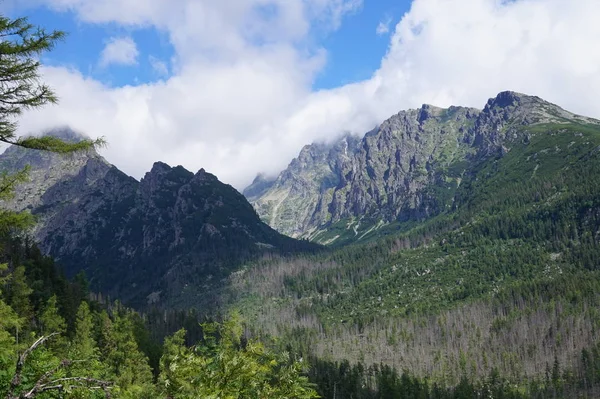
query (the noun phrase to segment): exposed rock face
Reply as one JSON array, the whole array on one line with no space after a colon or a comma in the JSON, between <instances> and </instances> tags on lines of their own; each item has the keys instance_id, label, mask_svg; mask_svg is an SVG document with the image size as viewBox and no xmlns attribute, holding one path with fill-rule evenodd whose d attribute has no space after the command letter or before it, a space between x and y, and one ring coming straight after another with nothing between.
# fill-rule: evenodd
<instances>
[{"instance_id":1,"label":"exposed rock face","mask_svg":"<svg viewBox=\"0 0 600 399\"><path fill-rule=\"evenodd\" d=\"M244 260L262 253L266 250L284 252L313 248L314 246L282 236L260 220L253 208L241 194L202 169L196 175L184 169L157 162L140 182L124 174L93 151L65 156L11 147L0 158L1 169L11 172L18 170L27 164L31 165L31 181L19 188L14 199L2 204L6 209L29 210L39 219L32 233L44 252L55 257L69 275L85 269L93 289L116 296L133 305L141 306L149 300L155 301L168 300L170 304L189 305L208 286L224 277Z\"/></svg>"},{"instance_id":2,"label":"exposed rock face","mask_svg":"<svg viewBox=\"0 0 600 399\"><path fill-rule=\"evenodd\" d=\"M519 126L543 123L561 123L567 120L588 124L590 119L574 115L537 97L511 92L503 92L488 102L483 110L460 107L440 108L424 104L420 109L403 111L391 117L361 139L350 136L343 137L332 145L314 144L304 147L297 158L269 185L257 191L255 182L244 191L263 220L279 231L294 237L305 237L328 244L337 238L321 234L342 221L347 229L354 229L357 238L361 237L360 226L372 228L395 221L420 220L437 213L452 205L452 196L463 176L477 159L509 150L511 140L519 138Z\"/></svg>"},{"instance_id":3,"label":"exposed rock face","mask_svg":"<svg viewBox=\"0 0 600 399\"><path fill-rule=\"evenodd\" d=\"M0 170L14 172L22 169L30 164L29 180L16 188L14 199L2 202L2 207L17 211L36 208L42 204L42 197L50 187L54 186L60 181L77 176L86 165L90 163L89 175L85 176L87 181L92 182L104 175L112 166L94 151L80 152L74 154L64 155L41 151L26 151L19 147L11 146L0 156ZM67 128L48 131L46 134L55 136L68 141L77 141L86 137Z\"/></svg>"}]
</instances>

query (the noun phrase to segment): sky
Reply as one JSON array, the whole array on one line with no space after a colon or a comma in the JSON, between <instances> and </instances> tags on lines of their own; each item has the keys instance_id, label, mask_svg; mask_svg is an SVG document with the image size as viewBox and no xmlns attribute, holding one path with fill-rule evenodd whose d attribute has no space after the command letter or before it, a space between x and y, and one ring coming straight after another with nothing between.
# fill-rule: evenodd
<instances>
[{"instance_id":1,"label":"sky","mask_svg":"<svg viewBox=\"0 0 600 399\"><path fill-rule=\"evenodd\" d=\"M11 17L28 16L33 24L66 31L69 36L41 58L43 80L54 88L61 102L24 114L19 120L19 133L30 134L65 125L93 137L103 137L110 143L102 152L107 160L134 177L141 178L158 160L194 171L203 168L241 190L260 172L276 176L306 144L317 141L330 141L347 132L361 135L400 110L430 104L439 106L462 105L480 108L500 91L513 90L538 96L579 114L600 118L600 26L595 19L600 12L599 0L138 0L2 0L0 12Z\"/></svg>"}]
</instances>

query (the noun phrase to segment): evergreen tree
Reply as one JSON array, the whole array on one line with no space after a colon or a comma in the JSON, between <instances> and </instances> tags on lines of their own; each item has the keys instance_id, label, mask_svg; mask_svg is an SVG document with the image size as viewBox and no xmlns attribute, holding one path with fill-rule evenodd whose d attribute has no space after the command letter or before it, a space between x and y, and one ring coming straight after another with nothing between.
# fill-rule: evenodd
<instances>
[{"instance_id":1,"label":"evergreen tree","mask_svg":"<svg viewBox=\"0 0 600 399\"><path fill-rule=\"evenodd\" d=\"M103 141L84 140L78 143L67 143L55 137L46 137L36 138L32 137L22 138L16 137L17 124L15 118L21 115L25 110L39 107L57 102L57 98L51 88L40 82L39 68L41 64L38 56L52 49L57 43L65 37L65 33L60 31L49 32L42 28L32 25L27 18L11 19L0 15L0 34L3 39L0 46L0 141L29 148L64 153L88 149Z\"/></svg>"},{"instance_id":2,"label":"evergreen tree","mask_svg":"<svg viewBox=\"0 0 600 399\"><path fill-rule=\"evenodd\" d=\"M33 290L27 284L25 273L25 268L22 266L18 266L10 275L10 277L6 286L6 294L7 300L12 309L21 317L26 320L31 320L33 310L30 302L29 297Z\"/></svg>"},{"instance_id":3,"label":"evergreen tree","mask_svg":"<svg viewBox=\"0 0 600 399\"><path fill-rule=\"evenodd\" d=\"M96 352L97 350L96 343L93 337L93 325L92 316L87 302L83 301L80 306L77 313L76 320L75 334L73 344L73 350L79 359L87 359L96 357Z\"/></svg>"},{"instance_id":4,"label":"evergreen tree","mask_svg":"<svg viewBox=\"0 0 600 399\"><path fill-rule=\"evenodd\" d=\"M48 343L48 346L52 351L58 355L64 355L66 352L66 348L67 344L64 335L66 331L66 323L63 317L59 314L57 306L57 298L54 294L48 301L45 308L39 318L39 329L42 335L48 335L54 333L58 333L54 340Z\"/></svg>"},{"instance_id":5,"label":"evergreen tree","mask_svg":"<svg viewBox=\"0 0 600 399\"><path fill-rule=\"evenodd\" d=\"M121 398L151 398L155 397L154 387L152 383L153 377L147 358L139 349L135 339L133 326L128 311L124 311L119 315L115 315L111 328L105 331L106 359L108 365L112 376L114 376L116 384L116 391Z\"/></svg>"},{"instance_id":6,"label":"evergreen tree","mask_svg":"<svg viewBox=\"0 0 600 399\"><path fill-rule=\"evenodd\" d=\"M0 278L0 392L5 392L8 388L15 360L14 355L16 348L14 334L15 330L19 328L22 323L22 321L10 306L2 300L2 287L4 286L6 278ZM0 265L0 273L7 268L7 265Z\"/></svg>"},{"instance_id":7,"label":"evergreen tree","mask_svg":"<svg viewBox=\"0 0 600 399\"><path fill-rule=\"evenodd\" d=\"M59 314L57 306L57 298L54 294L48 301L45 308L42 313L39 319L41 333L46 335L52 333L57 332L60 334L64 334L66 330L66 324L64 318Z\"/></svg>"},{"instance_id":8,"label":"evergreen tree","mask_svg":"<svg viewBox=\"0 0 600 399\"><path fill-rule=\"evenodd\" d=\"M161 360L161 373L159 377L159 384L166 396L173 399L202 398L208 399L227 398L283 399L287 398L306 399L319 397L308 382L307 378L301 375L303 363L291 360L287 354L277 355L271 352L261 344L253 340L243 343L240 338L241 334L241 325L235 317L223 324L212 323L203 325L206 334L203 342L192 348L184 347L185 330L181 330L165 342L164 354Z\"/></svg>"}]
</instances>

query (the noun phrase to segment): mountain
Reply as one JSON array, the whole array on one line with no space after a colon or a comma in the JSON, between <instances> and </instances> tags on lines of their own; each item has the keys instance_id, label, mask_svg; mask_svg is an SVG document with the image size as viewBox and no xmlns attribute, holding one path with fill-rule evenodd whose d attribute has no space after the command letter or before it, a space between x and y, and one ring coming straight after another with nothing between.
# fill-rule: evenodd
<instances>
[{"instance_id":1,"label":"mountain","mask_svg":"<svg viewBox=\"0 0 600 399\"><path fill-rule=\"evenodd\" d=\"M505 91L489 101L481 111L455 107L443 110L426 106L419 110L400 112L358 141L355 146L345 138L332 145L315 144L307 147L255 202L259 206L278 205L275 222L282 223L288 215L282 210L293 209L293 200L313 201L306 220L296 225L297 234L309 234L313 239L343 243L318 256L263 260L247 267L243 276L231 276L230 303L252 317L253 327L331 365L317 372L334 381L347 380L349 396L361 384L369 385L368 365L404 370L432 384L456 386L465 381L478 381L486 387L503 380L527 397L551 397L531 387L535 385L557 389L571 383L585 390L590 353L599 353L600 259L600 121L572 114L537 97ZM581 394L562 392L555 397L577 397ZM356 384L355 372L364 375ZM597 390L588 397L599 397Z\"/></svg>"},{"instance_id":2,"label":"mountain","mask_svg":"<svg viewBox=\"0 0 600 399\"><path fill-rule=\"evenodd\" d=\"M243 276L231 276L231 302L253 317L254 327L332 365L315 373L329 376L329 382L347 380L348 398L358 384L369 384L368 365L392 367L436 384L456 386L466 381L479 381L485 386L503 379L526 397L550 397L531 388L536 384L557 390L570 383L585 389L590 354L599 351L600 260L600 121L572 114L539 98L506 91L491 99L481 111L457 107L442 109L429 106L398 113L362 138L346 137L331 145L316 144L305 147L298 158L252 201L264 219L282 231L307 236L321 242L352 244L334 246L328 252L309 258L263 260L248 268ZM555 397L579 397L562 392ZM598 398L598 390L588 395Z\"/></svg>"},{"instance_id":3,"label":"mountain","mask_svg":"<svg viewBox=\"0 0 600 399\"><path fill-rule=\"evenodd\" d=\"M269 181L258 179L244 191L263 220L282 233L295 237L303 237L324 244L340 244L368 238L387 225L409 221L419 222L443 212L453 206L455 193L466 175L472 172L474 167L485 159L508 152L514 144L527 139L531 133L525 133L524 126L571 123L595 125L597 121L570 113L537 97L511 92L503 92L488 101L483 110L461 107L439 108L428 104L414 110L401 111L361 138L346 136L331 144L316 143L304 147L300 153L275 180Z\"/></svg>"},{"instance_id":4,"label":"mountain","mask_svg":"<svg viewBox=\"0 0 600 399\"><path fill-rule=\"evenodd\" d=\"M202 169L195 174L179 166L175 167L159 162L138 182L108 163L94 151L66 156L10 146L0 157L0 168L11 173L31 164L30 181L18 188L14 198L1 204L5 208L19 211L28 209L38 220L31 233L44 253L53 256L70 276L84 269L93 290L116 297L132 305L142 306L148 303L168 303L172 305L199 304L200 298L205 302L215 301L204 293L216 285L242 262L265 253L285 253L316 249L314 245L284 237L262 222L246 199L232 187L222 183L213 175ZM77 139L77 134L67 129L49 132L65 139Z\"/></svg>"},{"instance_id":5,"label":"mountain","mask_svg":"<svg viewBox=\"0 0 600 399\"><path fill-rule=\"evenodd\" d=\"M430 397L598 397L600 392L600 162L600 122L564 110L537 97L505 91L489 101L482 110L457 107L443 109L430 106L398 113L362 138L346 135L333 144L311 144L275 179L260 175L245 193L272 224L280 223L292 232L332 246L325 250L282 236L264 224L241 195L203 170L196 174L158 162L140 182L125 175L91 152L71 158L72 169L44 164L53 173L40 170L37 184L48 184L41 190L34 185L16 198L41 219L36 233L47 253L55 253L71 275L85 268L94 288L139 306L156 301L163 306L197 307L203 316L217 306L219 311L235 310L244 316L246 330L305 358L324 398L425 397L424 388L437 393ZM0 159L15 168L39 157L13 149ZM148 316L178 329L185 316L160 310ZM445 387L455 388L455 395L442 394Z\"/></svg>"}]
</instances>

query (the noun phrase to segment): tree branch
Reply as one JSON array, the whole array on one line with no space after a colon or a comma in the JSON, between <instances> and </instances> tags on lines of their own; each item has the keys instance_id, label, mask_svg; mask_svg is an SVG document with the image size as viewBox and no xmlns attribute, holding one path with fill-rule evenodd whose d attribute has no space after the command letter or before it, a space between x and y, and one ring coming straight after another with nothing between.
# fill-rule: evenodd
<instances>
[{"instance_id":1,"label":"tree branch","mask_svg":"<svg viewBox=\"0 0 600 399\"><path fill-rule=\"evenodd\" d=\"M21 383L22 377L22 373L25 362L30 353L34 350L39 346L43 344L49 339L54 336L59 334L56 332L46 336L42 336L37 340L19 356L16 366L15 373L11 381L9 390L7 398L15 398L14 393L16 389Z\"/></svg>"},{"instance_id":2,"label":"tree branch","mask_svg":"<svg viewBox=\"0 0 600 399\"><path fill-rule=\"evenodd\" d=\"M56 390L63 391L67 386L65 383L72 382L77 382L82 384L74 385L67 385L71 389L103 389L107 398L110 397L109 389L112 387L112 382L85 377L64 377L49 382L45 384L40 384L41 378L30 391L20 396L19 399L28 399L33 398L40 393L52 390ZM85 385L87 384L96 384L94 385Z\"/></svg>"},{"instance_id":3,"label":"tree branch","mask_svg":"<svg viewBox=\"0 0 600 399\"><path fill-rule=\"evenodd\" d=\"M57 366L43 374L29 391L23 392L19 395L15 396L16 389L21 385L23 368L28 357L33 351L52 337L59 334L55 332L47 336L43 336L38 339L19 356L16 367L14 376L11 382L9 391L7 397L9 399L30 399L43 392L54 390L61 391L68 387L70 389L102 389L105 393L106 398L110 398L110 393L109 389L112 388L113 382L86 377L67 377L59 378L49 381L52 376L60 369L68 366L75 362L81 362L85 360L79 360L73 361L64 359Z\"/></svg>"}]
</instances>

